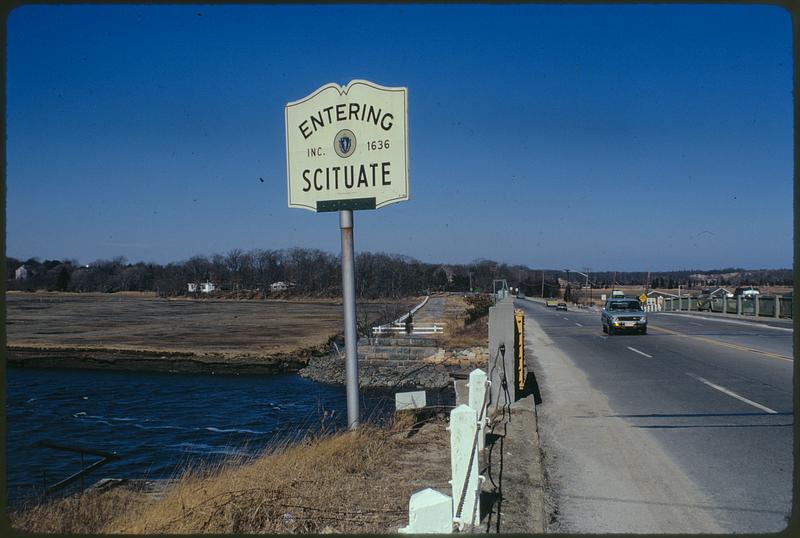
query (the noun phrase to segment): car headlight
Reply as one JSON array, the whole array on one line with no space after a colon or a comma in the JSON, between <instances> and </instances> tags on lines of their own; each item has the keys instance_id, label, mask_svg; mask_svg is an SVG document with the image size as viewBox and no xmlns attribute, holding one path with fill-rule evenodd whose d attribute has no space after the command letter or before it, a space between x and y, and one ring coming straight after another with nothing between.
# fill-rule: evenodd
<instances>
[{"instance_id":1,"label":"car headlight","mask_svg":"<svg viewBox=\"0 0 800 538\"><path fill-rule=\"evenodd\" d=\"M614 317L612 317L611 320L612 323L616 325L620 323L619 322L618 318Z\"/></svg>"},{"instance_id":2,"label":"car headlight","mask_svg":"<svg viewBox=\"0 0 800 538\"><path fill-rule=\"evenodd\" d=\"M646 316L642 316L639 320L640 323L646 323L647 321L647 320Z\"/></svg>"}]
</instances>

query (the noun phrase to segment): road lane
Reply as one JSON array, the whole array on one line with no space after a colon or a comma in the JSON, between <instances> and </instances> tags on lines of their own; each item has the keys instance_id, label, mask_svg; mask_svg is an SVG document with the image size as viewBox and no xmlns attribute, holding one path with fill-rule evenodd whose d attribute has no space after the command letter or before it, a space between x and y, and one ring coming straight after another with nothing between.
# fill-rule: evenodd
<instances>
[{"instance_id":1,"label":"road lane","mask_svg":"<svg viewBox=\"0 0 800 538\"><path fill-rule=\"evenodd\" d=\"M764 354L768 353L780 356L788 360L792 360L792 345L793 331L787 326L776 327L756 322L750 322L738 320L721 320L717 318L698 317L694 315L663 313L652 313L648 316L660 329L676 331L691 337L698 337L757 350Z\"/></svg>"},{"instance_id":2,"label":"road lane","mask_svg":"<svg viewBox=\"0 0 800 538\"><path fill-rule=\"evenodd\" d=\"M771 409L765 406L744 397L726 388L713 383L699 376L691 374L687 374L701 382L721 392L748 404L770 414L777 414L777 411Z\"/></svg>"},{"instance_id":3,"label":"road lane","mask_svg":"<svg viewBox=\"0 0 800 538\"><path fill-rule=\"evenodd\" d=\"M649 313L650 334L604 336L601 331L599 313L571 309L566 317L531 301L517 301L529 320L541 328L542 337L528 341L528 355L544 395L538 408L543 449L555 452L549 460L556 484L562 526L557 530L569 532L595 532L581 526L581 518L590 517L593 508L574 499L582 488L592 489L592 484L581 483L593 475L584 468L582 478L563 465L565 449L574 461L578 447L565 448L562 438L601 419L619 418L631 429L645 433L697 488L698 502L721 529L737 532L770 532L782 529L791 503L792 443L793 416L791 332L756 326ZM596 391L608 399L610 411L600 416L590 408L579 392L573 394L574 403L569 407L560 396L560 387L552 385L555 378L564 384L565 366L540 359L554 347L580 376L584 374L591 391ZM606 532L635 532L631 528L641 529L642 520L629 524L620 520L607 522ZM559 430L562 441L556 441L544 431L549 425ZM576 408L586 409L585 413L575 413Z\"/></svg>"},{"instance_id":4,"label":"road lane","mask_svg":"<svg viewBox=\"0 0 800 538\"><path fill-rule=\"evenodd\" d=\"M648 358L653 358L653 356L643 352L631 346L627 346L628 349L636 353Z\"/></svg>"}]
</instances>

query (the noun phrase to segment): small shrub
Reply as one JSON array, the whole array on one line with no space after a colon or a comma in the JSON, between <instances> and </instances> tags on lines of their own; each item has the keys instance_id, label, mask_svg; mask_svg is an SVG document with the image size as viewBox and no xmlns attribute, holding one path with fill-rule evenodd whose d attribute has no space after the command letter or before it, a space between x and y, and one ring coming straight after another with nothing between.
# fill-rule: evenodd
<instances>
[{"instance_id":1,"label":"small shrub","mask_svg":"<svg viewBox=\"0 0 800 538\"><path fill-rule=\"evenodd\" d=\"M493 300L489 294L479 294L465 297L465 300L469 306L466 310L466 314L465 325L470 324L478 319L488 315L490 306L493 306Z\"/></svg>"}]
</instances>

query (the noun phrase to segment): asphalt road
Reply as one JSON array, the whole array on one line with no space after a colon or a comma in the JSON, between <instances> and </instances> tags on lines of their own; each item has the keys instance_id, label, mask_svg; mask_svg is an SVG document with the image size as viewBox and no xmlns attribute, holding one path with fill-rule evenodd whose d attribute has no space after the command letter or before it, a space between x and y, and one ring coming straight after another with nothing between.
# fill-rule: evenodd
<instances>
[{"instance_id":1,"label":"asphalt road","mask_svg":"<svg viewBox=\"0 0 800 538\"><path fill-rule=\"evenodd\" d=\"M525 299L515 303L526 312L526 349L530 368L536 374L543 400L537 407L540 440L550 489L548 495L552 514L549 530L559 532L776 532L786 527L792 499L793 372L792 333L790 324L776 327L742 321L730 322L704 316L650 313L648 335L605 335L601 329L599 312L579 310L559 311Z\"/></svg>"}]
</instances>

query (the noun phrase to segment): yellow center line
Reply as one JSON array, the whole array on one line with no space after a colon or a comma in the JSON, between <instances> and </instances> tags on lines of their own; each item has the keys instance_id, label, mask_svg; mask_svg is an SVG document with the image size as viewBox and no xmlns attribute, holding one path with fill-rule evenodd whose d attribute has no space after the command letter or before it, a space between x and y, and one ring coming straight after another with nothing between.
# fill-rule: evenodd
<instances>
[{"instance_id":1,"label":"yellow center line","mask_svg":"<svg viewBox=\"0 0 800 538\"><path fill-rule=\"evenodd\" d=\"M651 329L675 335L682 336L713 344L731 348L743 351L751 352L782 360L793 362L793 358L778 354L740 345L713 339L701 336L691 335L660 327L656 327L651 325Z\"/></svg>"}]
</instances>

